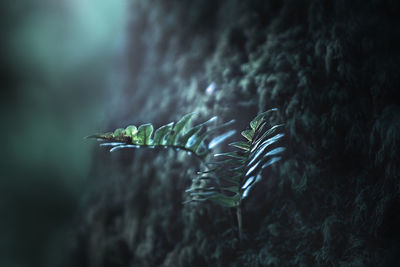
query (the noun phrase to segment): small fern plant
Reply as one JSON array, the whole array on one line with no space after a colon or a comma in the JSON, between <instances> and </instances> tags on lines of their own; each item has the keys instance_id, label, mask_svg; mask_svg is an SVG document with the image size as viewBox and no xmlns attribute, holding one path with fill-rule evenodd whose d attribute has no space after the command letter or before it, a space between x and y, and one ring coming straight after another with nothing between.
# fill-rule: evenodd
<instances>
[{"instance_id":1,"label":"small fern plant","mask_svg":"<svg viewBox=\"0 0 400 267\"><path fill-rule=\"evenodd\" d=\"M245 140L229 144L237 149L233 151L214 155L218 160L205 163L210 166L208 170L200 172L196 183L193 183L192 187L185 191L191 196L188 202L205 201L211 201L225 207L236 208L239 239L242 240L242 210L241 208L243 199L247 197L249 192L255 183L261 179L261 173L263 169L273 164L281 159L281 154L285 151L284 147L278 146L278 142L284 135L281 131L283 124L274 125L270 125L268 121L270 113L276 111L276 109L271 109L256 116L250 123L250 128L241 132Z\"/></svg>"},{"instance_id":2,"label":"small fern plant","mask_svg":"<svg viewBox=\"0 0 400 267\"><path fill-rule=\"evenodd\" d=\"M252 186L260 180L262 170L280 160L285 148L277 145L279 140L285 135L281 131L283 124L273 125L268 124L268 116L277 109L271 109L256 116L250 123L250 128L241 132L245 140L229 144L237 149L233 151L214 155L218 160L204 163L209 169L198 173L199 176L192 180L198 181L192 183L192 187L186 190L191 198L184 203L211 201L225 207L236 208L239 238L242 239L242 202L247 196ZM96 134L87 137L96 139L102 142L100 146L111 146L110 152L125 148L159 148L172 148L192 153L203 161L213 148L235 134L236 130L231 130L221 134L220 130L234 122L234 119L211 129L209 127L212 122L216 121L217 117L195 126L190 125L195 113L191 113L184 116L176 123L169 123L158 128L155 132L152 124L144 124L137 127L133 125L123 128L119 128L112 132Z\"/></svg>"},{"instance_id":3,"label":"small fern plant","mask_svg":"<svg viewBox=\"0 0 400 267\"><path fill-rule=\"evenodd\" d=\"M209 128L210 124L217 120L216 116L205 122L195 126L191 126L191 122L195 113L191 113L184 116L176 123L171 122L158 128L153 134L154 128L152 124L143 124L138 127L131 125L125 128L118 128L113 132L94 134L85 138L95 138L102 142L101 146L111 146L110 153L118 149L129 148L171 148L179 150L183 150L193 154L203 160L213 148L234 134L237 131L231 130L214 137L222 128L233 123L234 119L225 123L213 128Z\"/></svg>"}]
</instances>

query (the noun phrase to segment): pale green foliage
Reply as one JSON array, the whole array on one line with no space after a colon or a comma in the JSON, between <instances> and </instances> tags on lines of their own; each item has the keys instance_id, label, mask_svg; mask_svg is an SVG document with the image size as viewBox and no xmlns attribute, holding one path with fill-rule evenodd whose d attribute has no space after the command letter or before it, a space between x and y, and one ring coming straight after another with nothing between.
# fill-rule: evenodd
<instances>
[{"instance_id":1,"label":"pale green foliage","mask_svg":"<svg viewBox=\"0 0 400 267\"><path fill-rule=\"evenodd\" d=\"M232 123L233 121L228 122L212 129L209 129L208 125L215 121L216 117L196 126L191 127L191 123L194 113L191 113L184 116L175 124L173 122L159 127L154 133L154 128L152 124L144 124L137 127L132 125L125 128L118 128L113 132L97 134L89 136L88 138L96 138L103 142L104 140L103 146L111 146L111 151L121 148L149 147L153 148L158 147L169 147L183 150L194 153L198 157L203 158L208 154L210 150L206 141L214 136L212 135L223 127ZM217 140L220 142L233 135L234 131L230 131L222 135L224 137Z\"/></svg>"}]
</instances>

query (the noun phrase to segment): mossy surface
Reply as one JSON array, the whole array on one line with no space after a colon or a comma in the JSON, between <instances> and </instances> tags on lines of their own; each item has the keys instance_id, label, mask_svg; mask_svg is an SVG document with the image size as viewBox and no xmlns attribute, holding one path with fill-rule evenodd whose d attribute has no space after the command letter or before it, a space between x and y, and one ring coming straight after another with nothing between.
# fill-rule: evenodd
<instances>
[{"instance_id":1,"label":"mossy surface","mask_svg":"<svg viewBox=\"0 0 400 267\"><path fill-rule=\"evenodd\" d=\"M397 253L400 243L400 150L399 52L400 29L397 25L398 3L388 1L199 1L132 1L128 58L129 80L123 88L113 91L108 126L115 128L122 123L152 122L157 126L189 112L197 112L203 119L216 115L226 119L237 119L236 128L242 130L256 114L275 106L279 111L271 120L286 122L286 156L281 162L268 171L243 204L243 229L247 239L241 244L237 242L234 214L229 210L213 205L186 206L181 204L185 199L184 191L190 184L190 179L200 167L197 161L184 153L172 151L161 152L130 150L111 155L106 150L98 152L93 170L94 189L83 209L71 258L75 266L392 266L400 263ZM205 89L212 81L217 86L212 93L207 93Z\"/></svg>"}]
</instances>

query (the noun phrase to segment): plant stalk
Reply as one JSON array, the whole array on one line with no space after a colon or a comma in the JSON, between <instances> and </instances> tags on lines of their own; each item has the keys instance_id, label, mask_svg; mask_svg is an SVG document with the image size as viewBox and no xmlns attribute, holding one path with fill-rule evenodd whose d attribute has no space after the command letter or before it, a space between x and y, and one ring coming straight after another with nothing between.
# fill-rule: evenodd
<instances>
[{"instance_id":1,"label":"plant stalk","mask_svg":"<svg viewBox=\"0 0 400 267\"><path fill-rule=\"evenodd\" d=\"M238 224L238 232L239 242L243 241L242 240L242 216L241 203L237 206L236 211L237 218Z\"/></svg>"}]
</instances>

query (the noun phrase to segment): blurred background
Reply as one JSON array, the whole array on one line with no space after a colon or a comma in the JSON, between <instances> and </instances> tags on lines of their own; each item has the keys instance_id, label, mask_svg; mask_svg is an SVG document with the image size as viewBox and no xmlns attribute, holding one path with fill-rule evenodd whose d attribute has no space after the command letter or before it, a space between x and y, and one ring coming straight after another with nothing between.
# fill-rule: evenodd
<instances>
[{"instance_id":1,"label":"blurred background","mask_svg":"<svg viewBox=\"0 0 400 267\"><path fill-rule=\"evenodd\" d=\"M1 136L3 141L1 157L0 204L0 266L55 266L64 260L74 221L74 217L84 194L89 186L87 177L91 161L90 153L93 143L86 142L83 137L100 129L99 125L107 114L107 104L111 102L112 89L121 86L124 80L123 63L128 4L126 0L28 0L1 0L2 49L1 71L2 76L1 119Z\"/></svg>"},{"instance_id":2,"label":"blurred background","mask_svg":"<svg viewBox=\"0 0 400 267\"><path fill-rule=\"evenodd\" d=\"M397 1L265 0L191 0L2 0L0 22L2 27L1 56L2 92L1 100L0 219L0 267L50 266L99 267L155 266L399 266L400 228L400 98L399 94L400 30L397 26L400 7ZM245 219L242 227L249 240L243 247L239 247L230 210L210 205L189 206L181 204L186 197L185 190L200 167L183 153L130 150L112 153L83 138L87 135L128 125L151 122L157 127L180 118L185 113L196 112L200 121L216 115L225 121L236 118L235 130L245 129L254 115L273 107L279 108L278 116L286 125L287 154L282 162L266 172L258 187L244 202ZM210 94L206 89L211 83L215 87Z\"/></svg>"}]
</instances>

